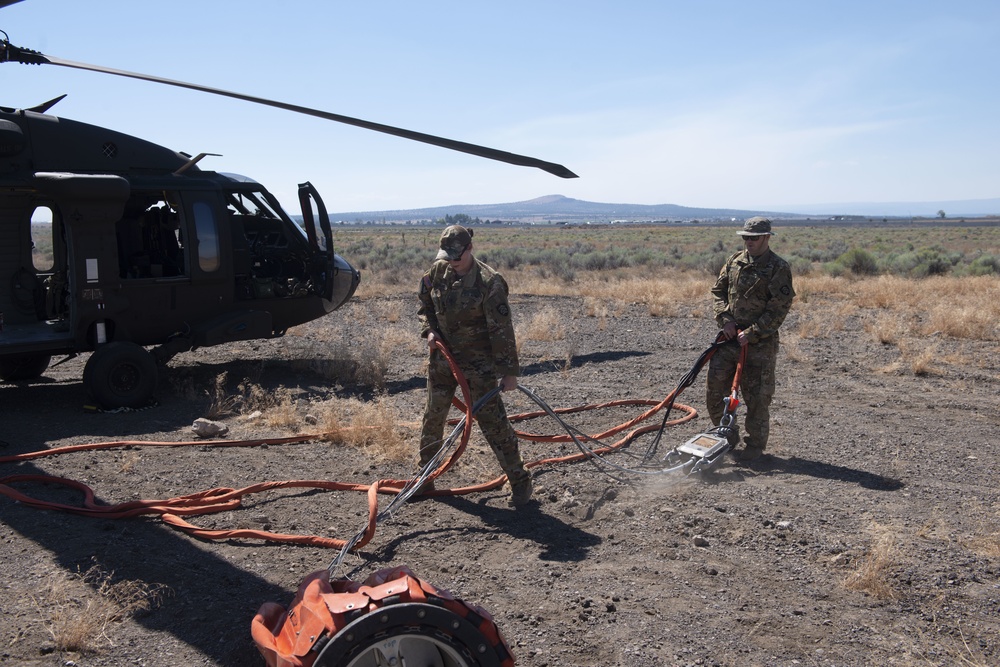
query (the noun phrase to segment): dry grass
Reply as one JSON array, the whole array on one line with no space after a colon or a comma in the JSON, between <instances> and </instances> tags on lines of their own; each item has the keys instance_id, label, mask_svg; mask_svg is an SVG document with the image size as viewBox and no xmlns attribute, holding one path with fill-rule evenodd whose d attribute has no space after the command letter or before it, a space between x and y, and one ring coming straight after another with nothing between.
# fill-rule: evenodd
<instances>
[{"instance_id":1,"label":"dry grass","mask_svg":"<svg viewBox=\"0 0 1000 667\"><path fill-rule=\"evenodd\" d=\"M907 331L907 327L904 316L898 313L893 313L879 312L875 317L873 322L871 319L866 320L864 327L867 332L871 334L874 340L879 343L885 345L897 345Z\"/></svg>"},{"instance_id":2,"label":"dry grass","mask_svg":"<svg viewBox=\"0 0 1000 667\"><path fill-rule=\"evenodd\" d=\"M551 342L557 340L563 340L566 336L566 328L558 311L553 308L545 308L531 317L527 322L517 327L516 337L518 341L526 340Z\"/></svg>"},{"instance_id":3,"label":"dry grass","mask_svg":"<svg viewBox=\"0 0 1000 667\"><path fill-rule=\"evenodd\" d=\"M281 388L276 391L269 391L256 382L250 379L243 380L233 389L228 388L228 373L224 372L215 377L212 390L207 392L210 399L210 404L205 416L209 419L218 419L235 414L240 414L244 415L259 411L263 413L283 404L293 403L289 389Z\"/></svg>"},{"instance_id":4,"label":"dry grass","mask_svg":"<svg viewBox=\"0 0 1000 667\"><path fill-rule=\"evenodd\" d=\"M303 418L298 409L297 402L289 388L281 387L276 391L272 405L267 407L263 411L263 419L269 426L296 431L300 428Z\"/></svg>"},{"instance_id":5,"label":"dry grass","mask_svg":"<svg viewBox=\"0 0 1000 667\"><path fill-rule=\"evenodd\" d=\"M400 462L412 460L415 452L401 430L399 416L390 399L381 395L373 402L365 402L352 398L327 401L319 406L319 422L325 439L333 443L359 447L375 459L385 461Z\"/></svg>"},{"instance_id":6,"label":"dry grass","mask_svg":"<svg viewBox=\"0 0 1000 667\"><path fill-rule=\"evenodd\" d=\"M381 391L385 388L390 365L401 349L411 352L418 350L425 345L424 340L416 337L401 324L388 325L386 316L374 317L374 326L368 325L376 332L374 337L362 341L353 337L353 332L357 330L356 326L347 327L341 322L331 323L323 321L324 326L316 330L315 339L326 346L329 357L297 361L303 369L336 383L358 383ZM350 317L356 312L360 314L355 323L359 325L370 317L365 308L355 308ZM389 305L388 310L395 310Z\"/></svg>"},{"instance_id":7,"label":"dry grass","mask_svg":"<svg viewBox=\"0 0 1000 667\"><path fill-rule=\"evenodd\" d=\"M938 357L937 346L933 344L928 344L924 341L914 341L916 342L904 343L900 347L903 357L903 363L909 366L914 375L921 376L940 374L940 370L936 363Z\"/></svg>"},{"instance_id":8,"label":"dry grass","mask_svg":"<svg viewBox=\"0 0 1000 667\"><path fill-rule=\"evenodd\" d=\"M991 507L978 506L969 508L972 515L976 517L978 526L973 535L966 540L962 540L963 545L977 553L992 558L1000 558L1000 530L997 523L1000 518L1000 511Z\"/></svg>"},{"instance_id":9,"label":"dry grass","mask_svg":"<svg viewBox=\"0 0 1000 667\"><path fill-rule=\"evenodd\" d=\"M96 564L85 572L53 576L31 597L42 617L41 621L53 640L58 650L83 653L94 653L104 645L115 646L111 636L114 625L141 611L147 611L157 606L169 590L165 586L133 580L114 581L114 572L107 572Z\"/></svg>"},{"instance_id":10,"label":"dry grass","mask_svg":"<svg viewBox=\"0 0 1000 667\"><path fill-rule=\"evenodd\" d=\"M217 419L231 415L235 412L239 403L239 397L231 393L227 386L228 378L228 372L223 372L216 376L212 389L207 391L210 399L209 407L204 417L210 419Z\"/></svg>"},{"instance_id":11,"label":"dry grass","mask_svg":"<svg viewBox=\"0 0 1000 667\"><path fill-rule=\"evenodd\" d=\"M844 579L844 585L847 589L861 592L879 599L895 599L899 596L889 580L889 575L896 560L896 541L894 535L886 529L876 527L877 534L873 544L868 552L859 562L856 569Z\"/></svg>"},{"instance_id":12,"label":"dry grass","mask_svg":"<svg viewBox=\"0 0 1000 667\"><path fill-rule=\"evenodd\" d=\"M797 332L793 332L788 335L784 335L781 339L781 345L782 351L787 359L794 362L806 362L812 358L802 349L802 336Z\"/></svg>"}]
</instances>

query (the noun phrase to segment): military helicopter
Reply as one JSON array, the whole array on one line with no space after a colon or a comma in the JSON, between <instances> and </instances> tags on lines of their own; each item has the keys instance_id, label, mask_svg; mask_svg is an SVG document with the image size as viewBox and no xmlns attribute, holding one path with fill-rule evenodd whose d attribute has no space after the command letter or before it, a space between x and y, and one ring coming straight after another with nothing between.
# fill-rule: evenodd
<instances>
[{"instance_id":1,"label":"military helicopter","mask_svg":"<svg viewBox=\"0 0 1000 667\"><path fill-rule=\"evenodd\" d=\"M32 380L44 374L54 356L94 352L86 362L82 382L91 399L105 409L140 407L149 403L156 386L158 371L176 354L199 347L281 336L291 327L322 317L348 302L360 282L360 273L335 252L331 226L323 200L309 181L298 186L302 225L295 223L265 186L245 176L202 169L198 164L210 154L187 155L126 134L48 114L62 96L28 109L0 108L0 381ZM577 176L561 165L503 151L295 105L164 78L60 59L11 44L6 33L0 30L0 63L62 66L176 86L301 113L512 164L539 168L566 179ZM0 7L19 1L0 0ZM36 252L43 245L52 253Z\"/></svg>"}]
</instances>

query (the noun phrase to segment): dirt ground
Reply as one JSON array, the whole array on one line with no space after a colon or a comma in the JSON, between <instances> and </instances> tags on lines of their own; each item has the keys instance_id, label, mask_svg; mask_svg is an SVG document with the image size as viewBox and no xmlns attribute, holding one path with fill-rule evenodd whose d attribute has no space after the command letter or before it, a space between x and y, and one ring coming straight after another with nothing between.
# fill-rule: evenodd
<instances>
[{"instance_id":1,"label":"dirt ground","mask_svg":"<svg viewBox=\"0 0 1000 667\"><path fill-rule=\"evenodd\" d=\"M406 563L419 577L491 612L523 667L700 665L1000 665L1000 359L995 342L957 341L938 336L919 343L934 354L917 375L896 346L878 343L855 313L828 335L795 336L802 304L796 304L783 330L788 342L780 359L769 456L750 467L727 461L706 476L632 476L625 482L608 477L589 461L534 467L537 502L518 510L508 507L504 490L410 503L345 564L346 575L359 581L377 569ZM330 565L336 550L238 540L205 542L172 529L156 518L94 519L32 508L0 497L0 663L19 666L264 665L250 637L250 620L263 602L287 604L304 576ZM374 400L372 387L334 381L323 370L342 348L330 341L343 336L364 347L390 327L404 332L384 379L387 399L400 416L399 430L413 443L424 397L423 358L410 298L390 297L352 302L341 311L277 340L198 350L175 358L159 383L158 406L133 413L85 413L81 358L51 369L40 382L0 386L0 457L75 443L126 440L193 441L192 422L207 412L209 391L218 375L295 389L303 413L334 396ZM523 382L556 409L626 398L661 400L675 386L716 334L705 309L654 318L641 304L623 304L606 315L589 315L581 298L513 296L518 322L554 309L559 328L522 343ZM356 447L315 443L248 448L131 448L77 453L0 466L0 476L44 472L86 482L104 503L177 496L220 486L238 488L266 480L319 479L365 483L412 474L410 463L377 460ZM347 538L363 527L368 507L363 493L299 491L273 492L248 498L241 509L191 519L208 528L248 527ZM490 480L500 473L477 431L466 457L437 487ZM697 420L666 430L663 450L705 429L704 374L678 400L700 410ZM588 433L600 432L637 414L633 406L571 415L568 421ZM108 589L130 582L155 599L150 609L124 613L119 591L117 614L107 612ZM258 438L287 433L235 415L225 419L232 438ZM105 619L86 631L85 650L60 649L74 618ZM528 461L572 453L573 445L522 442ZM55 486L15 486L47 499L80 504L80 495ZM505 394L511 414L538 409L524 395ZM518 428L557 434L552 421L536 420Z\"/></svg>"}]
</instances>

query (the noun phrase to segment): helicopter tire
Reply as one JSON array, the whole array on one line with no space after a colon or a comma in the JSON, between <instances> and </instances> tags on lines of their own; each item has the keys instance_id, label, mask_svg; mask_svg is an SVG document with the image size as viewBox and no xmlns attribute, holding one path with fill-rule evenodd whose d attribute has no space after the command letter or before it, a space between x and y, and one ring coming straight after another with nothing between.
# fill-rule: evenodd
<instances>
[{"instance_id":1,"label":"helicopter tire","mask_svg":"<svg viewBox=\"0 0 1000 667\"><path fill-rule=\"evenodd\" d=\"M156 362L152 355L140 345L130 342L116 341L99 346L86 363L83 376L84 386L90 397L103 408L108 409L143 407L149 402L157 385L158 373Z\"/></svg>"},{"instance_id":2,"label":"helicopter tire","mask_svg":"<svg viewBox=\"0 0 1000 667\"><path fill-rule=\"evenodd\" d=\"M28 355L14 355L0 356L0 380L7 382L36 379L42 375L48 367L52 356L48 354L30 354Z\"/></svg>"},{"instance_id":3,"label":"helicopter tire","mask_svg":"<svg viewBox=\"0 0 1000 667\"><path fill-rule=\"evenodd\" d=\"M470 621L441 606L424 603L399 603L375 609L351 622L335 635L323 648L313 667L374 667L385 664L416 664L431 667L500 667L502 661L491 641Z\"/></svg>"}]
</instances>

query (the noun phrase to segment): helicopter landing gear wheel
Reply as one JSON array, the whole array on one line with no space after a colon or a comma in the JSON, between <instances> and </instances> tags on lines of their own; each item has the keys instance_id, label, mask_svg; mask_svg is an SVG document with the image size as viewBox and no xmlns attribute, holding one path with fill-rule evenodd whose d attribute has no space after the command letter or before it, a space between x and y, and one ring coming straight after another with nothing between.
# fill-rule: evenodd
<instances>
[{"instance_id":1,"label":"helicopter landing gear wheel","mask_svg":"<svg viewBox=\"0 0 1000 667\"><path fill-rule=\"evenodd\" d=\"M473 624L448 610L431 604L411 603L392 605L375 610L349 624L327 643L316 660L315 667L379 667L385 665L419 665L423 667L500 667L500 660L490 641Z\"/></svg>"},{"instance_id":2,"label":"helicopter landing gear wheel","mask_svg":"<svg viewBox=\"0 0 1000 667\"><path fill-rule=\"evenodd\" d=\"M35 379L41 376L48 367L51 359L51 355L45 354L30 354L28 355L16 355L0 356L0 380L10 382Z\"/></svg>"},{"instance_id":3,"label":"helicopter landing gear wheel","mask_svg":"<svg viewBox=\"0 0 1000 667\"><path fill-rule=\"evenodd\" d=\"M92 399L106 409L127 408L139 408L148 403L156 387L158 374L155 360L143 347L131 342L118 341L102 345L92 354L85 367L83 377L85 388Z\"/></svg>"}]
</instances>

